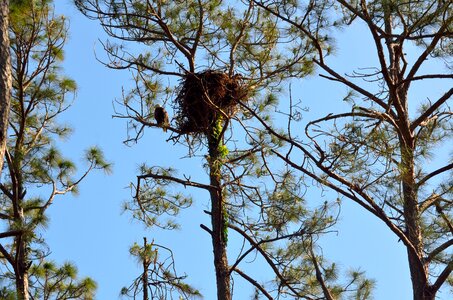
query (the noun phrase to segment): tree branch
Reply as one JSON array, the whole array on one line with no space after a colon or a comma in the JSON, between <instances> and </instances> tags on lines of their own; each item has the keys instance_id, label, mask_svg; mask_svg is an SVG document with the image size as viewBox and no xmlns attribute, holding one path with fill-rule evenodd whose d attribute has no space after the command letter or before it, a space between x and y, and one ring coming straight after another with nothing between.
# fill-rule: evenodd
<instances>
[{"instance_id":1,"label":"tree branch","mask_svg":"<svg viewBox=\"0 0 453 300\"><path fill-rule=\"evenodd\" d=\"M250 236L237 226L228 223L228 227L236 231L237 232L247 240L261 255L271 268L284 286L285 286L290 290L296 295L299 297L306 299L312 300L312 299L304 295L300 295L300 294L297 290L292 287L280 272L277 267L266 252L262 249L258 243L253 240Z\"/></svg>"},{"instance_id":2,"label":"tree branch","mask_svg":"<svg viewBox=\"0 0 453 300\"><path fill-rule=\"evenodd\" d=\"M263 295L267 297L267 299L271 300L275 299L264 289L265 288L261 285L255 280L240 270L236 268L233 270L242 277L249 282L259 290Z\"/></svg>"},{"instance_id":3,"label":"tree branch","mask_svg":"<svg viewBox=\"0 0 453 300\"><path fill-rule=\"evenodd\" d=\"M3 246L3 245L0 244L0 252L13 268L16 270L16 264L14 263L14 259L7 251Z\"/></svg>"},{"instance_id":4,"label":"tree branch","mask_svg":"<svg viewBox=\"0 0 453 300\"><path fill-rule=\"evenodd\" d=\"M13 230L9 231L0 233L0 239L3 238L11 237L13 236L17 236L23 233L23 230Z\"/></svg>"},{"instance_id":5,"label":"tree branch","mask_svg":"<svg viewBox=\"0 0 453 300\"><path fill-rule=\"evenodd\" d=\"M449 170L453 169L453 163L450 163L450 164L436 170L430 173L424 177L417 183L417 187L419 187L421 186L427 181L433 177Z\"/></svg>"},{"instance_id":6,"label":"tree branch","mask_svg":"<svg viewBox=\"0 0 453 300\"><path fill-rule=\"evenodd\" d=\"M453 74L429 74L425 75L415 76L410 79L405 79L399 82L398 85L404 84L410 81L424 80L427 79L449 79L453 78Z\"/></svg>"},{"instance_id":7,"label":"tree branch","mask_svg":"<svg viewBox=\"0 0 453 300\"><path fill-rule=\"evenodd\" d=\"M412 131L424 121L435 111L450 98L453 94L453 88L452 88L447 92L432 105L414 121L412 123L410 127Z\"/></svg>"},{"instance_id":8,"label":"tree branch","mask_svg":"<svg viewBox=\"0 0 453 300\"><path fill-rule=\"evenodd\" d=\"M322 161L316 159L312 152L302 145L293 139L290 139L283 135L277 132L267 124L267 122L257 115L253 110L243 103L239 102L242 107L253 115L270 134L291 145L302 151L306 158L313 162L316 166L321 171L327 176L348 188L349 192L307 170L303 165L299 165L295 163L286 156L272 149L271 151L291 166L312 178L321 184L330 188L342 194L363 207L384 222L393 233L401 239L410 252L414 254L414 256L418 258L417 265L420 271L424 272L423 262L421 260L415 247L402 230L393 223L379 205L376 204L372 197L355 184L347 180L330 170L322 164ZM361 201L355 194L356 193L365 200Z\"/></svg>"},{"instance_id":9,"label":"tree branch","mask_svg":"<svg viewBox=\"0 0 453 300\"><path fill-rule=\"evenodd\" d=\"M435 257L437 255L449 247L453 245L453 239L450 239L450 240L442 244L433 250L431 252L427 257L426 260L427 263L433 260Z\"/></svg>"},{"instance_id":10,"label":"tree branch","mask_svg":"<svg viewBox=\"0 0 453 300\"><path fill-rule=\"evenodd\" d=\"M13 194L1 183L0 184L0 190L11 200L15 199L14 198Z\"/></svg>"},{"instance_id":11,"label":"tree branch","mask_svg":"<svg viewBox=\"0 0 453 300\"><path fill-rule=\"evenodd\" d=\"M406 80L412 80L417 72L420 68L423 63L430 54L435 48L438 43L444 35L446 30L450 25L453 18L453 16L452 16L447 20L445 20L445 22L438 30L432 39L431 43L426 47L425 51L421 54L413 65L406 78Z\"/></svg>"},{"instance_id":12,"label":"tree branch","mask_svg":"<svg viewBox=\"0 0 453 300\"><path fill-rule=\"evenodd\" d=\"M181 184L185 187L190 186L190 187L194 187L206 190L216 190L217 188L211 185L204 184L192 181L188 179L183 180L179 178L174 177L165 175L161 175L149 173L149 174L142 175L138 175L137 178L139 182L142 179L150 178L158 180L166 180Z\"/></svg>"},{"instance_id":13,"label":"tree branch","mask_svg":"<svg viewBox=\"0 0 453 300\"><path fill-rule=\"evenodd\" d=\"M333 296L332 296L330 291L325 282L317 260L313 250L312 248L313 246L311 242L310 245L310 254L312 262L315 268L315 275L318 282L321 286L323 293L327 300L334 300Z\"/></svg>"},{"instance_id":14,"label":"tree branch","mask_svg":"<svg viewBox=\"0 0 453 300\"><path fill-rule=\"evenodd\" d=\"M357 85L348 80L336 72L321 61L314 59L313 61L317 64L323 69L331 75L334 77L329 80L334 80L342 83L352 89L358 92L371 100L380 106L387 111L389 111L394 117L394 114L389 108L388 104L387 104L382 100L377 97L373 94Z\"/></svg>"},{"instance_id":15,"label":"tree branch","mask_svg":"<svg viewBox=\"0 0 453 300\"><path fill-rule=\"evenodd\" d=\"M206 225L202 224L198 225L204 230L210 234L212 236L213 233L211 229L209 229Z\"/></svg>"},{"instance_id":16,"label":"tree branch","mask_svg":"<svg viewBox=\"0 0 453 300\"><path fill-rule=\"evenodd\" d=\"M448 216L445 215L442 208L438 202L435 202L436 210L437 212L441 217L447 225L451 233L453 234L453 225L449 219Z\"/></svg>"},{"instance_id":17,"label":"tree branch","mask_svg":"<svg viewBox=\"0 0 453 300\"><path fill-rule=\"evenodd\" d=\"M453 260L451 260L441 273L435 282L431 287L431 289L435 292L437 292L443 284L446 281L453 270Z\"/></svg>"}]
</instances>

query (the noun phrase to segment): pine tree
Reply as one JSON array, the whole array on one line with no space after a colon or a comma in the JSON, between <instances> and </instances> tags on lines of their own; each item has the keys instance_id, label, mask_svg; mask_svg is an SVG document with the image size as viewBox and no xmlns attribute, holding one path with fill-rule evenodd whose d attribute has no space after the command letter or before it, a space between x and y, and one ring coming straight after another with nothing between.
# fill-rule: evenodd
<instances>
[{"instance_id":1,"label":"pine tree","mask_svg":"<svg viewBox=\"0 0 453 300\"><path fill-rule=\"evenodd\" d=\"M0 175L2 172L6 145L10 99L11 86L12 82L11 75L10 49L9 40L9 0L4 0L0 2Z\"/></svg>"},{"instance_id":2,"label":"pine tree","mask_svg":"<svg viewBox=\"0 0 453 300\"><path fill-rule=\"evenodd\" d=\"M12 1L10 9L10 34L13 88L11 94L11 105L5 161L6 171L3 175L0 185L1 217L6 232L1 233L0 254L13 275L13 285L18 299L29 299L30 288L30 270L37 267L32 264L43 260L49 253L40 233L47 224L46 211L56 198L70 192L76 192L78 184L94 169L108 170L109 166L103 159L100 150L96 148L88 149L85 156L88 165L82 174L75 176L76 167L74 163L63 157L56 147L56 139L67 137L71 130L66 126L59 125L56 118L68 108L77 86L74 81L61 75L59 63L63 60L63 47L67 32L66 18L54 16L50 1Z\"/></svg>"},{"instance_id":3,"label":"pine tree","mask_svg":"<svg viewBox=\"0 0 453 300\"><path fill-rule=\"evenodd\" d=\"M267 12L279 18L281 24L299 35L310 39L316 50L313 60L323 78L347 87L350 91L342 100L350 104L351 110L339 113L327 109L325 117L307 122L304 138L293 129L292 136L275 131L261 118L263 126L292 149L292 153L274 152L283 160L312 180L359 204L363 209L383 222L388 228L406 246L413 291L413 300L435 299L442 286L451 279L453 268L451 249L453 242L452 213L452 173L453 165L447 153L451 148L452 119L451 100L452 59L453 5L452 1L401 1L397 0L373 1L323 1L302 2L291 1L253 1ZM339 26L345 30L353 26L365 28L372 39L369 65L359 70L351 70L345 75L334 66L334 35ZM413 91L426 82L425 91L429 93L427 100L421 100ZM357 36L357 51L365 51L364 38ZM442 90L429 90L429 84L438 83ZM436 153L440 147L446 147L445 153ZM438 72L435 64L440 62L443 66Z\"/></svg>"},{"instance_id":4,"label":"pine tree","mask_svg":"<svg viewBox=\"0 0 453 300\"><path fill-rule=\"evenodd\" d=\"M94 299L94 294L97 286L95 282L90 278L77 279L77 268L72 263L66 262L60 267L55 263L51 261L44 261L38 265L33 265L30 269L30 294L32 299L62 299L60 300L69 299L91 300Z\"/></svg>"},{"instance_id":5,"label":"pine tree","mask_svg":"<svg viewBox=\"0 0 453 300\"><path fill-rule=\"evenodd\" d=\"M146 237L142 246L136 243L130 248L130 253L137 261L141 265L143 272L129 287L124 287L121 291L121 295L130 298L136 299L141 292L143 300L160 299L179 299L193 299L202 297L200 292L184 282L187 275L177 275L173 253L169 248L153 243L148 243Z\"/></svg>"},{"instance_id":6,"label":"pine tree","mask_svg":"<svg viewBox=\"0 0 453 300\"><path fill-rule=\"evenodd\" d=\"M291 170L281 165L272 156L271 149L279 149L283 142L256 128L255 113L268 121L272 119L271 113L278 109L277 95L281 90L285 80L310 74L313 70L311 55L316 49L309 39L295 39L292 31L280 26L278 18L256 6L253 2L233 1L140 1L134 0L116 1L77 0L76 4L83 14L97 21L113 39L102 44L109 58L104 64L113 69L130 69L136 85L126 93L116 110L116 117L128 120L129 128L127 143L137 142L149 128L163 127L169 141L186 146L189 150L188 156L195 159L201 155L208 178L208 183L194 180L189 174L178 178L175 168L143 165L132 188L133 200L125 205L135 218L150 226L172 229L177 228L177 216L181 209L190 207L193 200L174 186L198 188L209 193L210 209L206 211L211 221L210 226L200 225L211 236L217 287L217 299L232 299L231 280L233 274L248 282L258 294L270 299L289 294L295 298L326 297L331 292L322 285L336 281L332 274L329 278L320 272L314 278L315 269L322 269L321 252L316 251L316 238L335 223L336 205L321 205L312 211L306 208L303 197L305 190ZM241 268L249 258L256 254L263 258L274 277L265 282L256 280L251 273ZM360 274L355 274L348 285L337 284L337 294L368 294L372 285ZM237 259L229 263L227 253L231 237L243 239L245 245ZM289 244L305 256L301 263L306 272L301 275L295 260L284 253ZM172 118L165 126L153 120L154 110L158 103ZM303 280L312 284L303 289Z\"/></svg>"}]
</instances>

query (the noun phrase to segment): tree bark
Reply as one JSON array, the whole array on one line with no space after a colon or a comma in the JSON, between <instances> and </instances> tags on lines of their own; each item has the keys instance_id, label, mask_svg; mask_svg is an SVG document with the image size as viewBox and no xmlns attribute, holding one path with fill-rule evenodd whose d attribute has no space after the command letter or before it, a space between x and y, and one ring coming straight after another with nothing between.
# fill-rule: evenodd
<instances>
[{"instance_id":1,"label":"tree bark","mask_svg":"<svg viewBox=\"0 0 453 300\"><path fill-rule=\"evenodd\" d=\"M0 0L0 73L0 144L0 176L2 172L6 147L7 133L11 91L12 83L9 34L9 0Z\"/></svg>"},{"instance_id":2,"label":"tree bark","mask_svg":"<svg viewBox=\"0 0 453 300\"><path fill-rule=\"evenodd\" d=\"M28 260L28 255L23 235L19 235L21 236L16 237L15 241L16 247L16 261L15 272L16 290L17 296L19 300L29 300L29 276L28 271L30 266L30 262ZM21 210L22 216L23 218L23 213Z\"/></svg>"},{"instance_id":3,"label":"tree bark","mask_svg":"<svg viewBox=\"0 0 453 300\"><path fill-rule=\"evenodd\" d=\"M210 176L210 182L211 186L216 188L210 190L210 194L212 205L211 213L212 233L212 238L214 258L214 263L216 275L217 291L217 300L231 300L230 279L227 255L226 247L227 245L227 237L226 232L227 224L225 206L225 200L222 193L221 182L221 158L219 152L220 137L212 131L208 136L208 137Z\"/></svg>"},{"instance_id":4,"label":"tree bark","mask_svg":"<svg viewBox=\"0 0 453 300\"><path fill-rule=\"evenodd\" d=\"M423 251L424 245L421 231L420 220L421 219L416 188L413 149L403 149L402 157L403 165L403 181L402 185L404 204L404 215L406 226L406 235L411 242L415 249L415 252L409 249L407 251L413 291L413 300L435 300L435 291L432 291L428 278L428 266L424 260L424 253Z\"/></svg>"},{"instance_id":5,"label":"tree bark","mask_svg":"<svg viewBox=\"0 0 453 300\"><path fill-rule=\"evenodd\" d=\"M28 272L24 272L26 273L22 274L22 277L16 277L16 285L17 295L19 300L29 300L29 295L28 291L29 289Z\"/></svg>"},{"instance_id":6,"label":"tree bark","mask_svg":"<svg viewBox=\"0 0 453 300\"><path fill-rule=\"evenodd\" d=\"M424 243L421 226L421 215L418 198L415 169L416 164L415 159L415 154L416 142L409 117L408 84L403 84L405 73L401 65L405 60L403 52L403 44L390 38L393 34L393 24L392 10L389 3L383 3L384 9L384 17L385 31L387 35L385 43L389 54L389 66L387 84L389 88L389 103L392 103L399 118L395 120L399 131L399 140L401 160L401 164L400 168L403 206L403 212L405 223L405 234L412 245L414 249L407 248L409 266L414 300L434 300L436 292L432 292L429 282L429 271L424 259Z\"/></svg>"},{"instance_id":7,"label":"tree bark","mask_svg":"<svg viewBox=\"0 0 453 300\"><path fill-rule=\"evenodd\" d=\"M146 249L147 251L147 240L145 236L144 239L144 248L143 248L145 253L143 256L143 272L142 276L143 290L143 300L149 300L148 289L148 269L150 264L149 260L151 259L147 256Z\"/></svg>"},{"instance_id":8,"label":"tree bark","mask_svg":"<svg viewBox=\"0 0 453 300\"><path fill-rule=\"evenodd\" d=\"M413 300L434 300L436 292L431 289L428 277L429 271L424 258L424 243L422 235L420 210L418 200L418 195L415 170L415 140L411 130L408 109L407 92L405 91L396 91L394 94L397 99L397 103L399 103L403 113L399 115L399 126L401 130L401 135L399 139L401 159L401 170L403 209L405 224L405 231L408 239L414 247L415 251L411 249L407 248L409 267L413 292Z\"/></svg>"}]
</instances>

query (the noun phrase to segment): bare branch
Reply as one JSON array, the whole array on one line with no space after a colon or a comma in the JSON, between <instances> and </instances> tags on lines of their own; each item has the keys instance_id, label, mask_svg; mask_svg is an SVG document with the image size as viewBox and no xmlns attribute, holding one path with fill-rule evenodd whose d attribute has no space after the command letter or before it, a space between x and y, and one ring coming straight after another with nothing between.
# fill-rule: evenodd
<instances>
[{"instance_id":1,"label":"bare branch","mask_svg":"<svg viewBox=\"0 0 453 300\"><path fill-rule=\"evenodd\" d=\"M415 120L414 120L409 128L413 131L414 130L433 113L443 104L453 95L453 88L452 88L441 97L424 112Z\"/></svg>"},{"instance_id":2,"label":"bare branch","mask_svg":"<svg viewBox=\"0 0 453 300\"><path fill-rule=\"evenodd\" d=\"M0 244L0 252L8 262L15 270L16 267L15 261L14 259L3 246L3 245Z\"/></svg>"},{"instance_id":3,"label":"bare branch","mask_svg":"<svg viewBox=\"0 0 453 300\"><path fill-rule=\"evenodd\" d=\"M453 239L451 239L446 242L440 245L429 253L429 254L426 259L427 264L428 263L432 261L437 255L448 248L453 245Z\"/></svg>"},{"instance_id":4,"label":"bare branch","mask_svg":"<svg viewBox=\"0 0 453 300\"><path fill-rule=\"evenodd\" d=\"M314 62L331 75L334 77L330 79L340 82L368 98L380 106L387 111L389 111L391 115L395 117L395 115L390 109L387 103L380 99L375 95L361 87L348 80L343 76L342 76L336 72L327 65L321 61L314 59Z\"/></svg>"},{"instance_id":5,"label":"bare branch","mask_svg":"<svg viewBox=\"0 0 453 300\"><path fill-rule=\"evenodd\" d=\"M450 261L444 269L440 274L437 279L431 287L432 291L437 292L443 284L448 278L451 273L452 273L453 269L453 260L450 260Z\"/></svg>"},{"instance_id":6,"label":"bare branch","mask_svg":"<svg viewBox=\"0 0 453 300\"><path fill-rule=\"evenodd\" d=\"M412 80L426 59L432 52L435 48L448 29L453 19L453 15L449 19L445 20L444 24L437 30L429 45L426 48L413 65L406 78L406 80Z\"/></svg>"},{"instance_id":7,"label":"bare branch","mask_svg":"<svg viewBox=\"0 0 453 300\"><path fill-rule=\"evenodd\" d=\"M263 295L267 297L267 299L271 300L275 299L264 289L264 287L251 277L246 274L239 269L235 267L234 271L242 277L249 282L259 290Z\"/></svg>"},{"instance_id":8,"label":"bare branch","mask_svg":"<svg viewBox=\"0 0 453 300\"><path fill-rule=\"evenodd\" d=\"M276 265L265 251L261 248L259 244L252 239L248 234L238 227L229 223L228 227L236 231L237 232L249 242L261 255L274 272L281 282L281 284L285 286L290 290L296 295L304 299L312 300L313 299L305 295L300 295L300 293L293 287L291 285L284 277L280 272L277 267Z\"/></svg>"},{"instance_id":9,"label":"bare branch","mask_svg":"<svg viewBox=\"0 0 453 300\"><path fill-rule=\"evenodd\" d=\"M432 172L428 174L420 180L417 184L418 187L421 187L427 181L436 176L442 173L450 170L453 169L453 163L451 163L447 165Z\"/></svg>"},{"instance_id":10,"label":"bare branch","mask_svg":"<svg viewBox=\"0 0 453 300\"><path fill-rule=\"evenodd\" d=\"M142 175L138 175L137 178L139 182L141 179L145 179L150 178L158 180L165 180L181 184L185 187L189 186L198 188L206 190L217 190L217 188L211 185L204 184L192 181L189 179L185 179L185 180L171 176L154 174L150 173L148 174Z\"/></svg>"},{"instance_id":11,"label":"bare branch","mask_svg":"<svg viewBox=\"0 0 453 300\"><path fill-rule=\"evenodd\" d=\"M23 234L23 230L13 230L9 231L0 233L0 239L3 238L11 237L21 235L19 234Z\"/></svg>"}]
</instances>

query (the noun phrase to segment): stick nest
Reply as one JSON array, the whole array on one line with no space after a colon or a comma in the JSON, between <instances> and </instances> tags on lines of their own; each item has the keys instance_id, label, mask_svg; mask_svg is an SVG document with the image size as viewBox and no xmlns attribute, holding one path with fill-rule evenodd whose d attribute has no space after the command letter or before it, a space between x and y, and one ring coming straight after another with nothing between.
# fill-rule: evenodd
<instances>
[{"instance_id":1,"label":"stick nest","mask_svg":"<svg viewBox=\"0 0 453 300\"><path fill-rule=\"evenodd\" d=\"M176 98L176 122L180 131L185 134L193 134L200 133L207 134L218 118L222 116L228 119L232 117L238 110L238 101L247 99L247 92L240 75L229 76L223 72L212 70L207 70L199 73L188 73L182 81L179 87L178 94Z\"/></svg>"}]
</instances>

